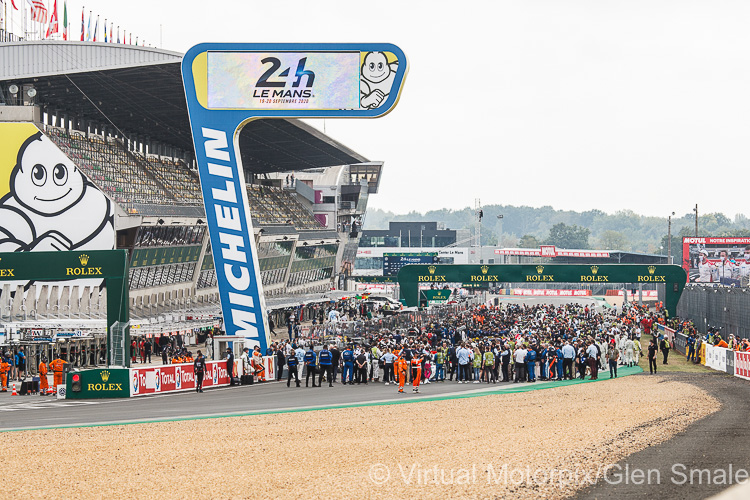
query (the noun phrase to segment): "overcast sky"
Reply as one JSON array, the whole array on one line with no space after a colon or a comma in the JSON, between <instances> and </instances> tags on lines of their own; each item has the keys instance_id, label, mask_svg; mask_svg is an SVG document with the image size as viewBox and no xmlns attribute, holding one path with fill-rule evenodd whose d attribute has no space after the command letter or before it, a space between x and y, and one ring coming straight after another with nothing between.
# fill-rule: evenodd
<instances>
[{"instance_id":1,"label":"overcast sky","mask_svg":"<svg viewBox=\"0 0 750 500\"><path fill-rule=\"evenodd\" d=\"M67 5L73 38L80 37L81 7L90 10L159 47L161 24L163 48L183 52L198 42L390 42L399 45L409 57L410 70L399 105L391 114L377 120L326 120L326 133L370 159L386 162L379 195L372 197L369 206L400 212L471 206L478 197L483 204L550 205L558 209L618 211L624 209L657 216L688 213L697 202L701 213L720 211L731 217L738 213L750 214L745 194L750 140L750 2L741 0L613 1L600 0L428 1L275 0L271 2L240 1L132 0L127 2L71 0Z\"/></svg>"}]
</instances>

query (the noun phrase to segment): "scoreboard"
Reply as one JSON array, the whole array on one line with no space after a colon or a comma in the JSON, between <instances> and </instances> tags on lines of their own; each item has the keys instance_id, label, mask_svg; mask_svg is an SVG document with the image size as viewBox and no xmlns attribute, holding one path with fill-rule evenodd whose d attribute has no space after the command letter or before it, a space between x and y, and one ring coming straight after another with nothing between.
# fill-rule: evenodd
<instances>
[{"instance_id":1,"label":"scoreboard","mask_svg":"<svg viewBox=\"0 0 750 500\"><path fill-rule=\"evenodd\" d=\"M437 252L423 252L421 253L383 253L383 276L396 276L402 267L409 264L434 264L438 263Z\"/></svg>"}]
</instances>

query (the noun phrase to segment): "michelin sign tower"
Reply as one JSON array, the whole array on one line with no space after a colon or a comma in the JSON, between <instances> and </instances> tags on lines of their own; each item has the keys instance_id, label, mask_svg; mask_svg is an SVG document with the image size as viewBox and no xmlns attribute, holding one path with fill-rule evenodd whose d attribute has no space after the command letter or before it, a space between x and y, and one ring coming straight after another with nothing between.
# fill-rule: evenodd
<instances>
[{"instance_id":1,"label":"michelin sign tower","mask_svg":"<svg viewBox=\"0 0 750 500\"><path fill-rule=\"evenodd\" d=\"M182 71L192 132L213 253L226 333L245 339L246 343L260 346L264 353L268 343L268 328L249 206L238 146L239 132L251 120L263 118L374 118L387 114L397 103L409 67L404 53L393 44L200 44L190 49L183 59Z\"/></svg>"}]
</instances>

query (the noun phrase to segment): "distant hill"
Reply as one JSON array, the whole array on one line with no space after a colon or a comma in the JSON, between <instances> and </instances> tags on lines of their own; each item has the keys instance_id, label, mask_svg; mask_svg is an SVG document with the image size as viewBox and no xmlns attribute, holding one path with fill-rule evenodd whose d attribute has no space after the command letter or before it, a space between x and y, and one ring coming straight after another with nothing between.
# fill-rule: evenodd
<instances>
[{"instance_id":1,"label":"distant hill","mask_svg":"<svg viewBox=\"0 0 750 500\"><path fill-rule=\"evenodd\" d=\"M489 245L535 247L542 241L562 247L561 230L572 230L579 239L566 241L584 242L585 248L667 254L668 218L642 216L630 210L617 212L611 215L598 210L582 212L556 210L550 206L535 208L524 206L487 205L483 207L482 244ZM378 209L367 210L364 229L387 229L389 221L437 221L452 229L472 229L478 217L473 209L468 207L461 210L437 210L421 213L396 214ZM750 237L750 219L738 214L733 221L721 213L699 215L699 236L725 236ZM695 230L694 212L672 217L672 252L676 262L680 262L682 236L694 236ZM496 218L500 214L504 215L502 219ZM556 224L555 231L549 232Z\"/></svg>"}]
</instances>

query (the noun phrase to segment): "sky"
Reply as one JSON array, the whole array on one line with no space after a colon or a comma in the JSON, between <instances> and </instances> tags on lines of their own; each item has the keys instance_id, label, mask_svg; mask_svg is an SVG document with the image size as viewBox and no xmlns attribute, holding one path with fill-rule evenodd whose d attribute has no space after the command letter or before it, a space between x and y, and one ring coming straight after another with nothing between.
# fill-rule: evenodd
<instances>
[{"instance_id":1,"label":"sky","mask_svg":"<svg viewBox=\"0 0 750 500\"><path fill-rule=\"evenodd\" d=\"M379 193L370 198L370 207L401 213L444 208L461 209L480 199L482 204L542 206L581 211L598 209L611 214L622 209L655 216L689 213L697 202L700 213L722 212L731 218L740 213L750 216L741 180L750 155L750 29L750 2L729 0L677 1L604 0L428 1L414 0L359 2L348 0L200 1L68 1L72 37L80 37L81 8L106 18L154 46L182 52L199 42L387 42L397 44L407 55L410 67L399 104L391 113L376 120L330 120L313 122L330 136L370 159L386 162Z\"/></svg>"}]
</instances>

